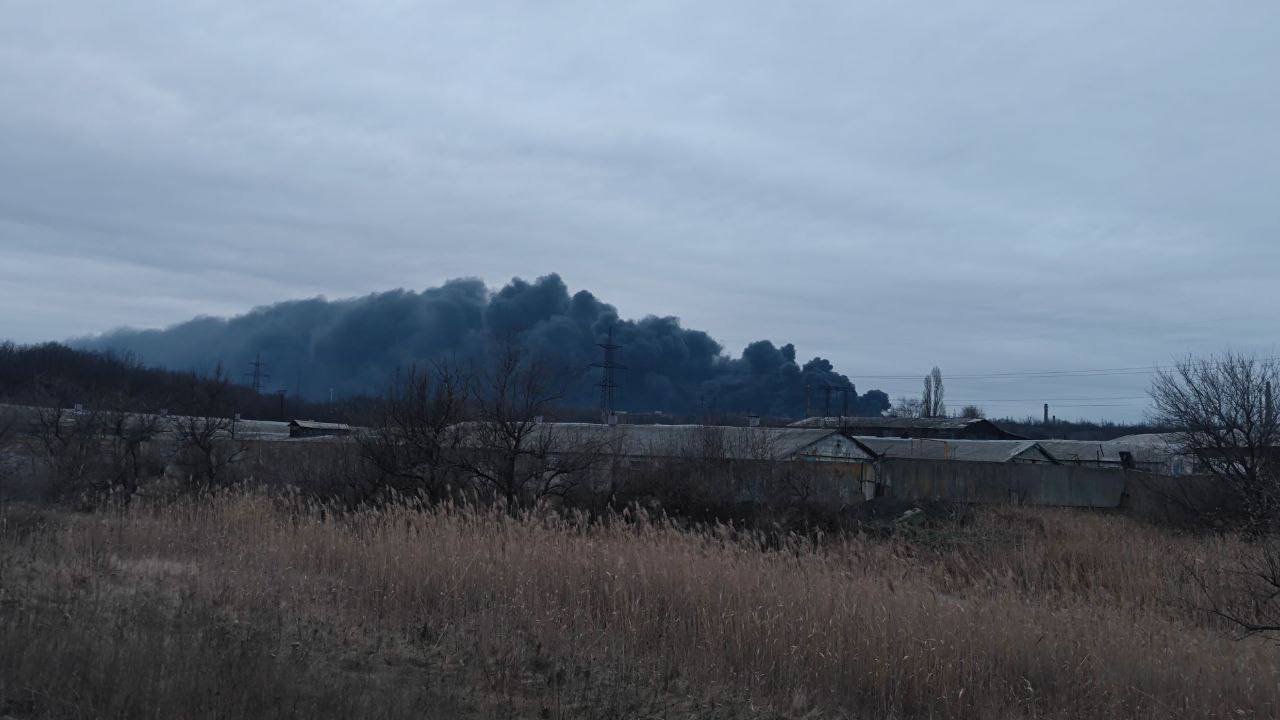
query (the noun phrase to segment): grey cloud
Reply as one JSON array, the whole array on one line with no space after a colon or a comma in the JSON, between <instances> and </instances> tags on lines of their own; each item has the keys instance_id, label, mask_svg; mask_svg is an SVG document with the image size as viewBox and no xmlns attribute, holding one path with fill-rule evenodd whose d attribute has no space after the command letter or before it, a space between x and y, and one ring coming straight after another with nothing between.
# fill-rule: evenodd
<instances>
[{"instance_id":1,"label":"grey cloud","mask_svg":"<svg viewBox=\"0 0 1280 720\"><path fill-rule=\"evenodd\" d=\"M1232 344L1267 351L1277 328L1264 309L1275 304L1279 221L1272 196L1280 166L1280 97L1272 91L1280 13L1273 3L1083 2L1064 5L970 1L926 8L890 2L820 3L799 7L750 2L607 4L336 3L167 3L124 0L105 6L9 1L0 8L0 304L0 335L29 340L79 335L124 324L163 327L204 312L226 316L291 297L350 296L477 275L491 284L553 272L608 297L625 316L678 315L736 348L762 336L784 336L831 359L852 376L924 371L936 361L949 372L1144 365ZM1064 394L1045 383L1026 380L1011 393L956 381L950 393L980 398ZM1144 377L1076 381L1071 396L1141 394ZM1099 412L1135 418L1138 404ZM992 408L1031 413L1037 402ZM918 391L904 380L890 394Z\"/></svg>"}]
</instances>

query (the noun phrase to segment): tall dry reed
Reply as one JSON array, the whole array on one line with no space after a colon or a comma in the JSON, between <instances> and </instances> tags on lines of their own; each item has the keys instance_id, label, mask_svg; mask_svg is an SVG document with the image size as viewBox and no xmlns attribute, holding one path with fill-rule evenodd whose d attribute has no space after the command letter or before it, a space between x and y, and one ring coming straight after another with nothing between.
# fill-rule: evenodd
<instances>
[{"instance_id":1,"label":"tall dry reed","mask_svg":"<svg viewBox=\"0 0 1280 720\"><path fill-rule=\"evenodd\" d=\"M1263 641L1231 641L1199 611L1196 591L1183 580L1187 566L1227 564L1251 550L1233 539L1176 536L1121 517L1065 511L987 510L965 527L926 542L849 537L816 542L795 537L779 546L724 526L694 532L645 517L616 517L613 522L449 507L422 511L405 506L339 515L253 495L229 495L125 513L71 518L57 529L5 539L10 596L41 591L73 608L90 608L115 628L141 621L128 613L160 603L196 609L256 628L255 618L271 618L270 656L282 683L321 682L347 700L358 696L348 689L368 668L305 666L279 659L315 646L387 649L403 637L450 649L451 676L484 684L497 706L529 694L533 674L550 689L572 684L577 692L569 705L548 705L538 689L541 714L602 717L618 696L601 689L614 683L661 693L664 703L680 697L742 698L747 712L888 717L985 718L1138 718L1275 717L1280 710L1280 653ZM22 675L12 656L42 668L57 664L35 645L39 637L20 625L39 613L6 610L4 669ZM207 643L196 620L190 628L175 627L171 642ZM70 686L23 676L26 688L55 695ZM308 699L314 710L346 707L322 694ZM404 707L423 700L415 689L400 687Z\"/></svg>"}]
</instances>

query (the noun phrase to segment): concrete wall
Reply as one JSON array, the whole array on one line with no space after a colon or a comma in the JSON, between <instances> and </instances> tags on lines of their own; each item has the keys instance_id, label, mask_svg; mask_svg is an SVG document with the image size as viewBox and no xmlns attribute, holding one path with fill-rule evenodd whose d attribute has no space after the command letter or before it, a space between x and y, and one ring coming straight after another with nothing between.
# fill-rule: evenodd
<instances>
[{"instance_id":1,"label":"concrete wall","mask_svg":"<svg viewBox=\"0 0 1280 720\"><path fill-rule=\"evenodd\" d=\"M1206 521L1212 522L1215 517L1231 517L1243 510L1236 497L1222 481L1210 475L1189 475L1175 476L1139 473L1127 473L1129 481L1126 490L1125 508L1135 515L1159 522L1200 524Z\"/></svg>"},{"instance_id":2,"label":"concrete wall","mask_svg":"<svg viewBox=\"0 0 1280 720\"><path fill-rule=\"evenodd\" d=\"M880 462L879 477L886 496L904 499L937 499L971 503L998 503L1113 508L1120 507L1125 490L1128 473L1069 465L1035 465L1004 463L958 462L938 460L891 459Z\"/></svg>"}]
</instances>

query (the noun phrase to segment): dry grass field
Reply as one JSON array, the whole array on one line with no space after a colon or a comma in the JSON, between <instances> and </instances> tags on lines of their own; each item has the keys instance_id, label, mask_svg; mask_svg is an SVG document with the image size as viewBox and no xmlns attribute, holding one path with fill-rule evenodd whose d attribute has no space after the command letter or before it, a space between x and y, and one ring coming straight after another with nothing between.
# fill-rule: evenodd
<instances>
[{"instance_id":1,"label":"dry grass field","mask_svg":"<svg viewBox=\"0 0 1280 720\"><path fill-rule=\"evenodd\" d=\"M1252 549L1233 539L1176 535L1120 516L1053 510L985 509L963 526L880 539L857 536L776 542L723 527L694 531L646 518L619 517L608 523L445 507L423 512L406 507L333 515L297 502L241 493L114 512L66 515L11 505L0 526L0 715L18 718L461 717L576 718L648 717L1035 718L1268 718L1280 715L1280 651L1263 639L1234 640L1208 618L1185 569L1224 567Z\"/></svg>"}]
</instances>

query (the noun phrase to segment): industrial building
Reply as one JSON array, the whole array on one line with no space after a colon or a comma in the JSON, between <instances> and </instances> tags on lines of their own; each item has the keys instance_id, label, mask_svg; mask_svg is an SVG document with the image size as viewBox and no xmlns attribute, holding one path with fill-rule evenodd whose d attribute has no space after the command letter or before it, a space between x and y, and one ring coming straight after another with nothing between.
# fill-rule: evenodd
<instances>
[{"instance_id":1,"label":"industrial building","mask_svg":"<svg viewBox=\"0 0 1280 720\"><path fill-rule=\"evenodd\" d=\"M852 437L855 441L874 452L878 459L942 460L946 461L1033 464L1059 464L1058 459L1044 448L1040 442L1027 440L962 440L940 439L914 439L871 437Z\"/></svg>"},{"instance_id":2,"label":"industrial building","mask_svg":"<svg viewBox=\"0 0 1280 720\"><path fill-rule=\"evenodd\" d=\"M830 417L812 417L792 423L788 427L803 428L824 428L837 429L851 436L980 440L1026 440L1021 436L1007 432L989 420L978 418L907 418L834 416Z\"/></svg>"},{"instance_id":3,"label":"industrial building","mask_svg":"<svg viewBox=\"0 0 1280 720\"><path fill-rule=\"evenodd\" d=\"M322 422L307 420L293 420L288 424L289 438L327 437L351 435L354 431L353 427L347 424Z\"/></svg>"},{"instance_id":4,"label":"industrial building","mask_svg":"<svg viewBox=\"0 0 1280 720\"><path fill-rule=\"evenodd\" d=\"M1152 446L1118 440L1114 441L1050 440L1037 441L1045 450L1061 463L1106 469L1132 469L1152 473L1175 474L1170 471L1170 452L1166 449L1162 450Z\"/></svg>"},{"instance_id":5,"label":"industrial building","mask_svg":"<svg viewBox=\"0 0 1280 720\"><path fill-rule=\"evenodd\" d=\"M546 447L552 452L580 452L585 449L625 459L670 459L711 457L729 460L778 461L802 460L816 462L873 463L876 455L858 442L833 429L819 429L686 425L610 425L587 423L538 423L527 440L529 447ZM469 440L462 440L464 445L476 442L478 423L462 423L458 427Z\"/></svg>"},{"instance_id":6,"label":"industrial building","mask_svg":"<svg viewBox=\"0 0 1280 720\"><path fill-rule=\"evenodd\" d=\"M593 456L589 481L597 485L615 485L656 473L668 477L684 477L688 482L731 487L734 495L741 501L766 501L781 485L803 484L806 492L838 505L874 496L876 484L876 454L859 442L833 429L820 429L687 425L612 425L581 423L537 423L521 440L525 452L554 463L556 456ZM472 422L458 425L458 448L479 452L510 452L502 447L507 438L490 426Z\"/></svg>"}]
</instances>

